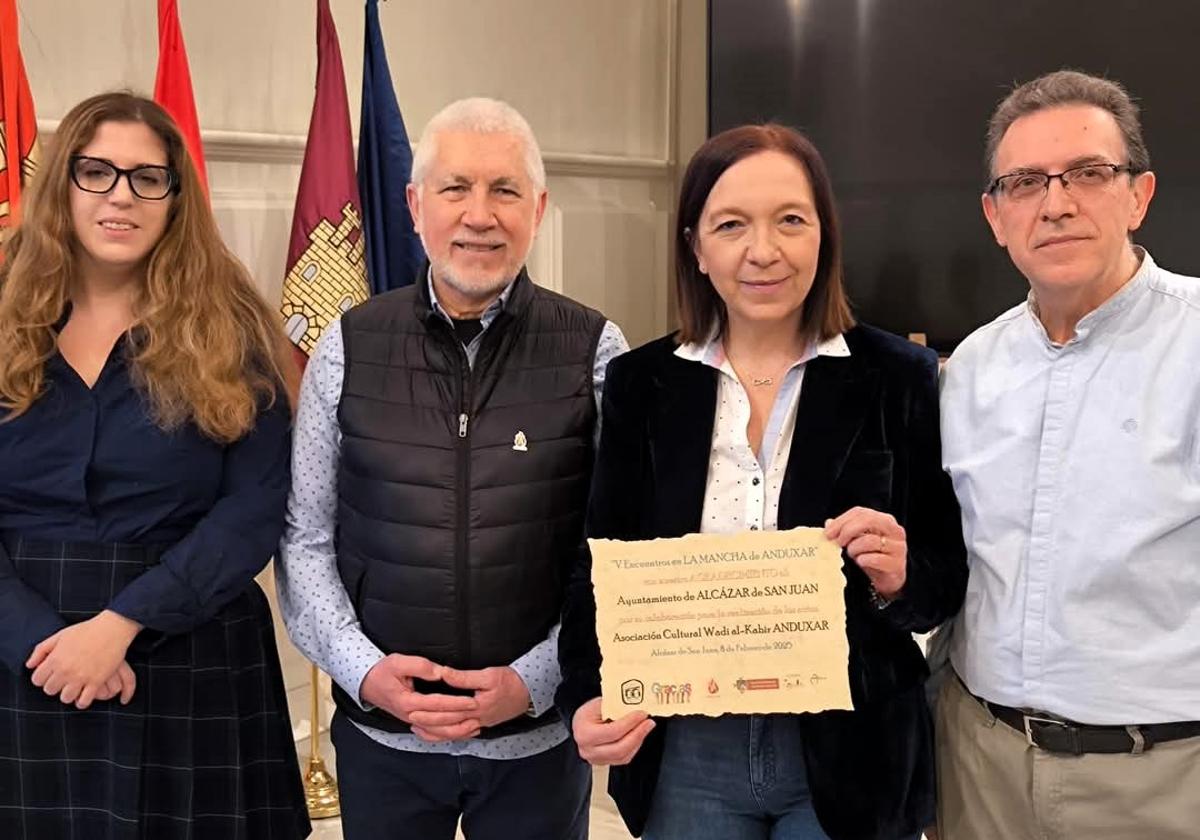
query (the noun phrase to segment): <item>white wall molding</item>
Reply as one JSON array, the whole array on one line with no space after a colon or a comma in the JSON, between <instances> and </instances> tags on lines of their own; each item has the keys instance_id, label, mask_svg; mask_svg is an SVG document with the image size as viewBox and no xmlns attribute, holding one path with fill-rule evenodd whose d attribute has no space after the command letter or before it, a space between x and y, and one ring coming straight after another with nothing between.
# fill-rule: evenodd
<instances>
[{"instance_id":1,"label":"white wall molding","mask_svg":"<svg viewBox=\"0 0 1200 840\"><path fill-rule=\"evenodd\" d=\"M207 130L202 132L206 159L213 162L256 163L300 166L303 161L306 137L298 135L220 130ZM581 176L616 178L668 178L671 174L671 164L668 159L630 156L561 152L543 152L547 175L560 177ZM59 120L38 119L39 132L46 138L57 130Z\"/></svg>"}]
</instances>

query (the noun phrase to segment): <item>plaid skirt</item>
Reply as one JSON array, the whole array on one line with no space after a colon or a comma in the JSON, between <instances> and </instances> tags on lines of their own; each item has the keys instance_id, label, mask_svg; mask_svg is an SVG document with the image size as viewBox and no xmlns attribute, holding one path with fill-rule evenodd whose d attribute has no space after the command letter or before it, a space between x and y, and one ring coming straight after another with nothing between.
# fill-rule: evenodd
<instances>
[{"instance_id":1,"label":"plaid skirt","mask_svg":"<svg viewBox=\"0 0 1200 840\"><path fill-rule=\"evenodd\" d=\"M0 666L0 838L11 840L288 840L307 837L310 831L269 608L262 590L253 584L212 619L186 634L168 636L144 630L126 656L138 679L132 703L122 707L115 698L81 711L47 696L29 681L29 672L17 676ZM155 562L160 550L130 545L66 543L5 537L4 543L20 578L47 599L69 623L95 616L130 581Z\"/></svg>"}]
</instances>

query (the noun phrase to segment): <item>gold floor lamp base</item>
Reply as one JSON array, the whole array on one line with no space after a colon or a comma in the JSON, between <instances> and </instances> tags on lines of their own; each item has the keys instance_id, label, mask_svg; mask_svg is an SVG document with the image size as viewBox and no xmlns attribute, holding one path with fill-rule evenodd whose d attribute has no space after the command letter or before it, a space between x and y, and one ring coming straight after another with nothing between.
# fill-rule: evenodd
<instances>
[{"instance_id":1,"label":"gold floor lamp base","mask_svg":"<svg viewBox=\"0 0 1200 840\"><path fill-rule=\"evenodd\" d=\"M303 778L307 809L311 819L320 819L340 816L340 799L336 780L327 770L320 754L320 724L318 694L319 690L319 670L313 664L311 678L311 748L308 766Z\"/></svg>"},{"instance_id":2,"label":"gold floor lamp base","mask_svg":"<svg viewBox=\"0 0 1200 840\"><path fill-rule=\"evenodd\" d=\"M310 818L319 819L340 816L340 799L336 781L326 769L323 759L317 755L310 757L308 767L304 777L304 785L307 808Z\"/></svg>"}]
</instances>

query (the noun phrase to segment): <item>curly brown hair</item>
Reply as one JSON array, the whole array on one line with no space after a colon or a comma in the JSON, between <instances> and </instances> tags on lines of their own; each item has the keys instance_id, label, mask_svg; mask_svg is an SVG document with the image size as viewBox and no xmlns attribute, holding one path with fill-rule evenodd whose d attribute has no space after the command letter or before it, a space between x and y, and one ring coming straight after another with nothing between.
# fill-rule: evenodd
<instances>
[{"instance_id":1,"label":"curly brown hair","mask_svg":"<svg viewBox=\"0 0 1200 840\"><path fill-rule=\"evenodd\" d=\"M66 310L76 269L76 240L70 208L69 160L90 142L101 123L143 123L163 140L169 164L179 175L179 191L172 199L165 232L146 260L143 277L135 297L130 362L136 384L143 391L156 422L166 430L191 421L207 437L227 444L249 433L260 409L287 395L296 375L293 358L279 319L256 290L246 269L223 243L194 164L176 124L162 108L149 99L126 91L97 95L76 105L61 121L44 162L30 188L21 224L4 243L0 277L0 408L8 409L6 420L26 412L45 390L44 366L56 350L56 326Z\"/></svg>"}]
</instances>

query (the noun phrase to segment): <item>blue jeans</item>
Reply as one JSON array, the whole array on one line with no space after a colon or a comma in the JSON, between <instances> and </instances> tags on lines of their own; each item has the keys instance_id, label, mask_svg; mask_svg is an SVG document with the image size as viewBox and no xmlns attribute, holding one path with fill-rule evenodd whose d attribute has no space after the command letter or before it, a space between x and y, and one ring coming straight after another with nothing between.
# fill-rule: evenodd
<instances>
[{"instance_id":1,"label":"blue jeans","mask_svg":"<svg viewBox=\"0 0 1200 840\"><path fill-rule=\"evenodd\" d=\"M673 719L667 728L663 760L643 840L829 840L816 818L809 791L799 721L792 715L727 715L717 718L686 716Z\"/></svg>"}]
</instances>

